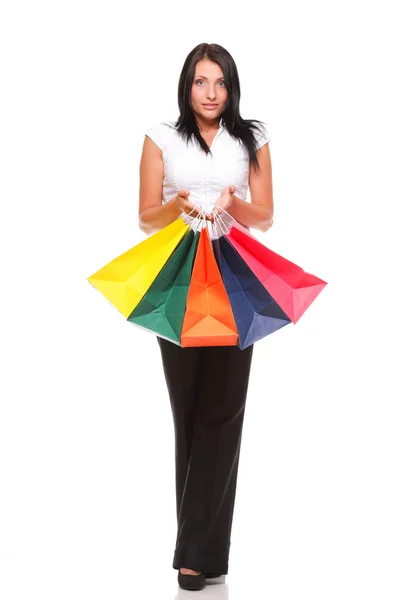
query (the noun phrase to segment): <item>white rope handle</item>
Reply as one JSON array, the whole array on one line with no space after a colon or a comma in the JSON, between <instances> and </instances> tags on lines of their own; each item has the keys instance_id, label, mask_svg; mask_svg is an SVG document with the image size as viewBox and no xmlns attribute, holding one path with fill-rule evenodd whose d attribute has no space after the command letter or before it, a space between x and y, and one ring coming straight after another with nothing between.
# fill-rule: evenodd
<instances>
[{"instance_id":1,"label":"white rope handle","mask_svg":"<svg viewBox=\"0 0 400 600\"><path fill-rule=\"evenodd\" d=\"M212 229L212 237L218 237L217 224L215 220L215 219L209 223Z\"/></svg>"},{"instance_id":2,"label":"white rope handle","mask_svg":"<svg viewBox=\"0 0 400 600\"><path fill-rule=\"evenodd\" d=\"M233 220L234 221L236 220L224 209L220 206L216 207L218 208L223 211L223 212L229 216L229 218Z\"/></svg>"},{"instance_id":3,"label":"white rope handle","mask_svg":"<svg viewBox=\"0 0 400 600\"><path fill-rule=\"evenodd\" d=\"M229 234L230 231L226 224L223 220L221 216L216 212L216 219L218 222L219 226L223 232L223 234Z\"/></svg>"},{"instance_id":4,"label":"white rope handle","mask_svg":"<svg viewBox=\"0 0 400 600\"><path fill-rule=\"evenodd\" d=\"M217 230L219 229L218 237L222 237L220 236L225 234L225 233L221 226L219 221L220 219L219 215L216 213L214 222L213 224Z\"/></svg>"},{"instance_id":5,"label":"white rope handle","mask_svg":"<svg viewBox=\"0 0 400 600\"><path fill-rule=\"evenodd\" d=\"M180 217L184 220L185 223L185 218L190 217L190 216L193 211L197 209L200 210L200 207L197 205L195 205L191 211L190 212L190 213L185 213L185 216ZM192 219L195 218L197 217L192 217Z\"/></svg>"},{"instance_id":6,"label":"white rope handle","mask_svg":"<svg viewBox=\"0 0 400 600\"><path fill-rule=\"evenodd\" d=\"M202 223L202 215L204 211L204 209L200 207L199 206L199 211L198 215L194 218L196 221L194 231L196 234L198 230Z\"/></svg>"}]
</instances>

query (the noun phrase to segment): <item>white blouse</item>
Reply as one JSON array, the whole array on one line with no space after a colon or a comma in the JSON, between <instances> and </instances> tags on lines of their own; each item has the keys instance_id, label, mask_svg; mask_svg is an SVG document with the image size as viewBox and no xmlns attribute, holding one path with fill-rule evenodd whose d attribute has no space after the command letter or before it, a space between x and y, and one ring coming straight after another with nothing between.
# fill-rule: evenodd
<instances>
[{"instance_id":1,"label":"white blouse","mask_svg":"<svg viewBox=\"0 0 400 600\"><path fill-rule=\"evenodd\" d=\"M224 188L230 185L236 185L234 194L242 200L247 200L247 196L249 181L249 159L247 151L241 141L231 136L220 118L220 123L218 131L210 147L212 154L206 154L200 147L196 139L189 141L188 145L178 132L172 121L157 122L144 133L153 140L162 151L164 167L163 190L163 203L168 201L177 194L180 189L190 190L189 201L210 211ZM271 140L264 125L257 122L257 126L263 133L256 132L257 149Z\"/></svg>"}]
</instances>

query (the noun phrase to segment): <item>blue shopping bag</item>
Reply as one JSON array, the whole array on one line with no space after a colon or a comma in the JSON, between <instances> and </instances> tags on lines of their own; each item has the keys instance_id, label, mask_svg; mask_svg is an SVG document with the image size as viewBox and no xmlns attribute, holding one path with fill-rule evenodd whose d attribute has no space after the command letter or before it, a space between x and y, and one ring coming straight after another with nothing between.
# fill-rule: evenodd
<instances>
[{"instance_id":1,"label":"blue shopping bag","mask_svg":"<svg viewBox=\"0 0 400 600\"><path fill-rule=\"evenodd\" d=\"M239 335L238 346L243 349L292 322L288 316L273 298L227 238L224 235L212 242L215 255L231 305Z\"/></svg>"}]
</instances>

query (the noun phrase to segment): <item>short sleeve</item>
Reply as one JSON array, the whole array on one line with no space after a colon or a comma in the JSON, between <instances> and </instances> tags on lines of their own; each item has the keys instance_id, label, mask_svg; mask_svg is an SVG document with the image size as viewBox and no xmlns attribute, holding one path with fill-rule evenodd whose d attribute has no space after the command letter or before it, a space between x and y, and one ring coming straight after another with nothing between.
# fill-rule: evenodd
<instances>
[{"instance_id":1,"label":"short sleeve","mask_svg":"<svg viewBox=\"0 0 400 600\"><path fill-rule=\"evenodd\" d=\"M163 123L156 123L145 131L145 135L151 138L162 151L164 150L164 146L165 134L164 130Z\"/></svg>"},{"instance_id":2,"label":"short sleeve","mask_svg":"<svg viewBox=\"0 0 400 600\"><path fill-rule=\"evenodd\" d=\"M270 141L270 137L268 132L265 126L261 123L257 123L257 127L259 131L255 131L256 147L257 150L264 145Z\"/></svg>"}]
</instances>

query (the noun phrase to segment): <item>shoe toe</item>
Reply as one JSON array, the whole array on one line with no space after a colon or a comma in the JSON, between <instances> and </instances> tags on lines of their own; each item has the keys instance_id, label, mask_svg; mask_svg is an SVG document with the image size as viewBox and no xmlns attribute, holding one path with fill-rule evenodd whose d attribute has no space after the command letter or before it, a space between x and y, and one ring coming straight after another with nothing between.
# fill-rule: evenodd
<instances>
[{"instance_id":1,"label":"shoe toe","mask_svg":"<svg viewBox=\"0 0 400 600\"><path fill-rule=\"evenodd\" d=\"M180 586L184 589L191 590L199 590L205 588L205 574L201 573L197 575L182 574L179 570L178 575L178 582Z\"/></svg>"}]
</instances>

